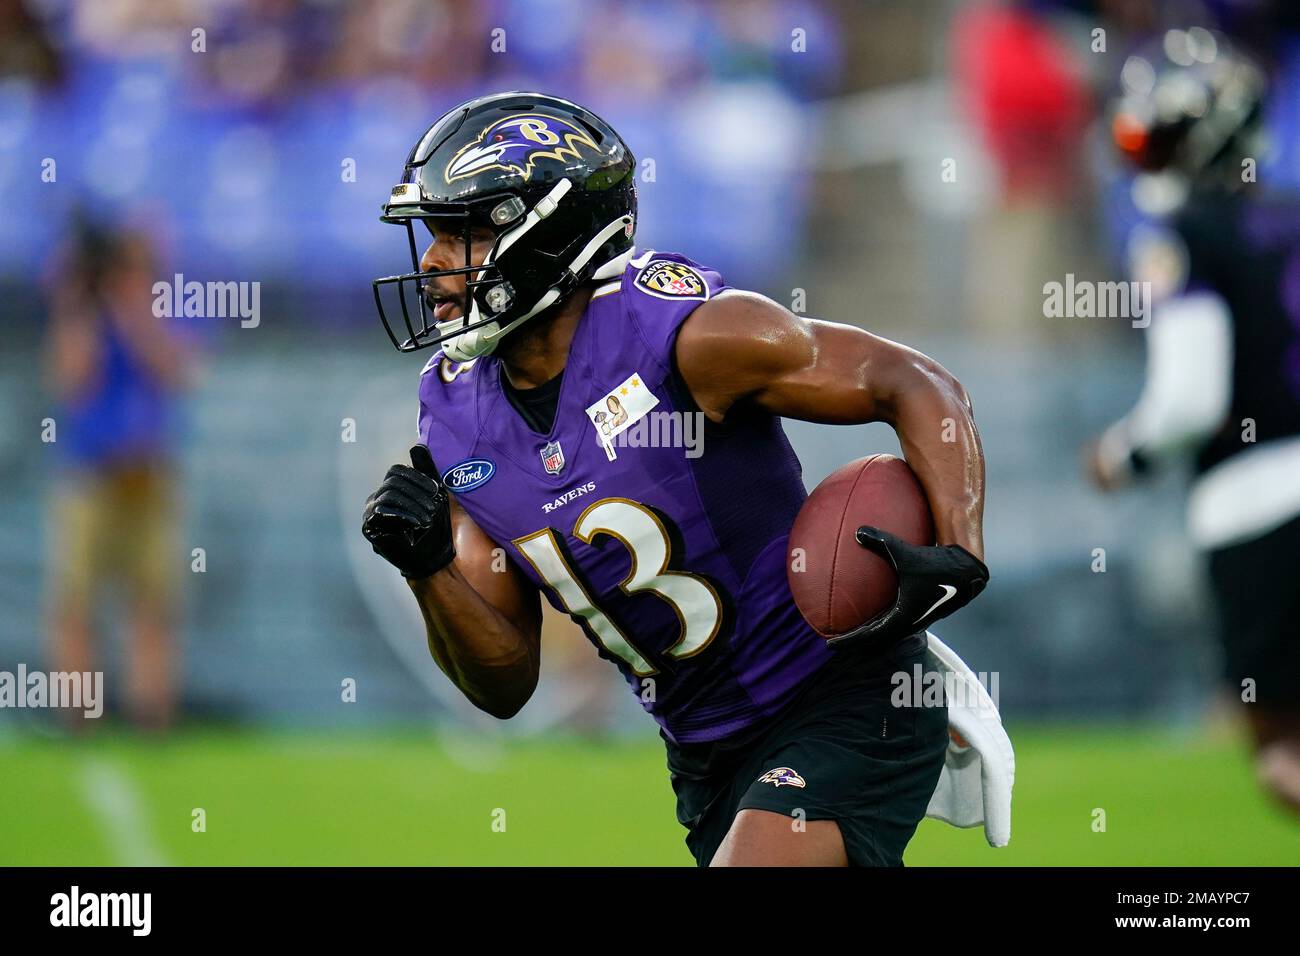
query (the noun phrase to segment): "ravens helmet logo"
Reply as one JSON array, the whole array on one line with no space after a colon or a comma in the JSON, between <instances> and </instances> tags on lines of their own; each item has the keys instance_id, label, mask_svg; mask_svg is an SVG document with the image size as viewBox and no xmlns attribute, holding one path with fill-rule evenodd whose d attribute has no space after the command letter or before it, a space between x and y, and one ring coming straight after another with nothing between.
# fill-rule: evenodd
<instances>
[{"instance_id":1,"label":"ravens helmet logo","mask_svg":"<svg viewBox=\"0 0 1300 956\"><path fill-rule=\"evenodd\" d=\"M537 160L547 158L552 159L581 158L580 146L598 152L598 146L582 128L557 117L534 114L519 114L495 122L484 128L477 138L460 149L448 163L444 176L447 183L469 177L488 169L500 169L517 173L523 180L528 180Z\"/></svg>"}]
</instances>

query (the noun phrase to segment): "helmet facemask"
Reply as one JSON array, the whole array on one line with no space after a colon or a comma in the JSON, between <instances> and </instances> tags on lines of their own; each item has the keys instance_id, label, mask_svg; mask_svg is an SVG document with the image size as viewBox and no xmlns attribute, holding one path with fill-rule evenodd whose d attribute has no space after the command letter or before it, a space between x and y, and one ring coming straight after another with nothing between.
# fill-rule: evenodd
<instances>
[{"instance_id":1,"label":"helmet facemask","mask_svg":"<svg viewBox=\"0 0 1300 956\"><path fill-rule=\"evenodd\" d=\"M380 220L405 227L413 269L408 273L375 279L373 285L376 304L391 341L399 351L414 351L498 325L508 308L503 296L508 294L495 258L506 231L500 227L521 218L525 206L518 197L500 196L454 203L405 202L407 196L420 194L418 185L409 183L396 186ZM432 237L434 221L443 226L454 222L455 227L446 229L458 233L463 250L462 265L450 269L426 271L421 269L422 249L417 239L416 223L427 226ZM460 316L444 322L437 322L424 291L438 279L464 275L465 287L459 298ZM473 260L473 237L476 229L487 227L497 234L491 249L480 263ZM491 297L498 311L486 314L479 308L476 293L486 296L489 287L497 290ZM383 295L391 286L392 294Z\"/></svg>"},{"instance_id":2,"label":"helmet facemask","mask_svg":"<svg viewBox=\"0 0 1300 956\"><path fill-rule=\"evenodd\" d=\"M611 239L621 232L631 235L632 215L622 216L607 225L580 249L577 242L548 253L545 239L546 221L573 188L570 179L559 179L551 190L530 209L517 195L501 194L459 202L424 202L419 199L419 184L408 183L397 186L381 220L405 226L413 265L411 273L375 279L373 285L376 304L391 341L399 351L412 351L440 344L451 359L464 362L491 352L501 338L517 326L565 298L595 271L589 266ZM422 272L414 223L432 220L457 222L464 253L464 265L449 269ZM426 286L440 278L465 275L459 317L438 323L424 294ZM494 243L481 262L473 262L473 233L484 226L497 234ZM397 326L391 309L386 309L381 289L390 286L396 289L402 324ZM566 266L558 281L547 283L557 261ZM415 324L409 296L414 295L420 323ZM525 234L530 234L530 243L518 244ZM629 257L618 255L619 267ZM600 272L607 272L611 263L605 263Z\"/></svg>"}]
</instances>

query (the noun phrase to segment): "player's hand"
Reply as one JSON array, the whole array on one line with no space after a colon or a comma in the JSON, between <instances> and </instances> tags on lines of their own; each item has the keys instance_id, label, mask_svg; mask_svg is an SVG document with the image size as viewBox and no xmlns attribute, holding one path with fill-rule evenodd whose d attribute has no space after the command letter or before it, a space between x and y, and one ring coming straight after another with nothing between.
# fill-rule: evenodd
<instances>
[{"instance_id":1,"label":"player's hand","mask_svg":"<svg viewBox=\"0 0 1300 956\"><path fill-rule=\"evenodd\" d=\"M847 634L831 639L830 643L866 641L875 644L887 644L925 630L932 624L966 605L983 590L989 580L989 572L983 562L961 546L916 546L874 527L864 525L855 532L858 543L889 562L899 578L899 594L893 606Z\"/></svg>"},{"instance_id":2,"label":"player's hand","mask_svg":"<svg viewBox=\"0 0 1300 956\"><path fill-rule=\"evenodd\" d=\"M390 468L378 490L367 499L363 514L362 532L375 551L395 566L406 578L425 578L446 567L455 557L451 528L449 495L441 481L427 447L418 444L409 450L413 467L397 464Z\"/></svg>"},{"instance_id":3,"label":"player's hand","mask_svg":"<svg viewBox=\"0 0 1300 956\"><path fill-rule=\"evenodd\" d=\"M1107 455L1103 439L1098 438L1088 443L1085 447L1083 453L1085 475L1093 486L1104 492L1114 491L1128 484L1131 474L1127 460L1118 462L1113 455Z\"/></svg>"}]
</instances>

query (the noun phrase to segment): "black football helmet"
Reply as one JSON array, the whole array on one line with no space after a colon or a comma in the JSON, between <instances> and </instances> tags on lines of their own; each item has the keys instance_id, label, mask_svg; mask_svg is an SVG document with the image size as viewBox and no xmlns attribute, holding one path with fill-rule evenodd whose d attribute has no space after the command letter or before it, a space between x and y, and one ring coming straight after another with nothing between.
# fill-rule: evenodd
<instances>
[{"instance_id":1,"label":"black football helmet","mask_svg":"<svg viewBox=\"0 0 1300 956\"><path fill-rule=\"evenodd\" d=\"M1172 173L1189 181L1212 175L1229 164L1235 165L1255 150L1267 80L1262 69L1242 51L1233 48L1225 37L1200 27L1168 30L1161 39L1128 56L1120 76L1122 90L1113 103L1111 131L1116 148L1139 170L1149 173Z\"/></svg>"},{"instance_id":2,"label":"black football helmet","mask_svg":"<svg viewBox=\"0 0 1300 956\"><path fill-rule=\"evenodd\" d=\"M607 122L572 102L539 93L511 92L473 99L451 110L435 122L412 149L402 178L384 206L381 220L406 227L414 271L373 280L373 289L380 317L395 347L404 352L441 344L449 358L463 362L491 352L501 338L517 326L560 301L585 282L618 276L632 255L636 209L635 160L629 148ZM414 223L423 221L432 233L435 219L444 231L453 226L464 242L464 267L422 273ZM465 274L466 286L459 317L437 323L423 293L430 279ZM483 262L471 262L471 233L485 227L496 237Z\"/></svg>"}]
</instances>

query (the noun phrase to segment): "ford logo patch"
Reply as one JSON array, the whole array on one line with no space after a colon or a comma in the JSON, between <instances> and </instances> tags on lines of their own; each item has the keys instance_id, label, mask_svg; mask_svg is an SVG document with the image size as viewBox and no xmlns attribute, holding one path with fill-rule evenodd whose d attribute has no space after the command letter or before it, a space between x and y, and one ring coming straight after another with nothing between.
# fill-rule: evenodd
<instances>
[{"instance_id":1,"label":"ford logo patch","mask_svg":"<svg viewBox=\"0 0 1300 956\"><path fill-rule=\"evenodd\" d=\"M458 493L468 492L486 483L493 475L495 471L494 463L485 459L470 459L449 468L444 474L443 479L444 483L449 490Z\"/></svg>"}]
</instances>

